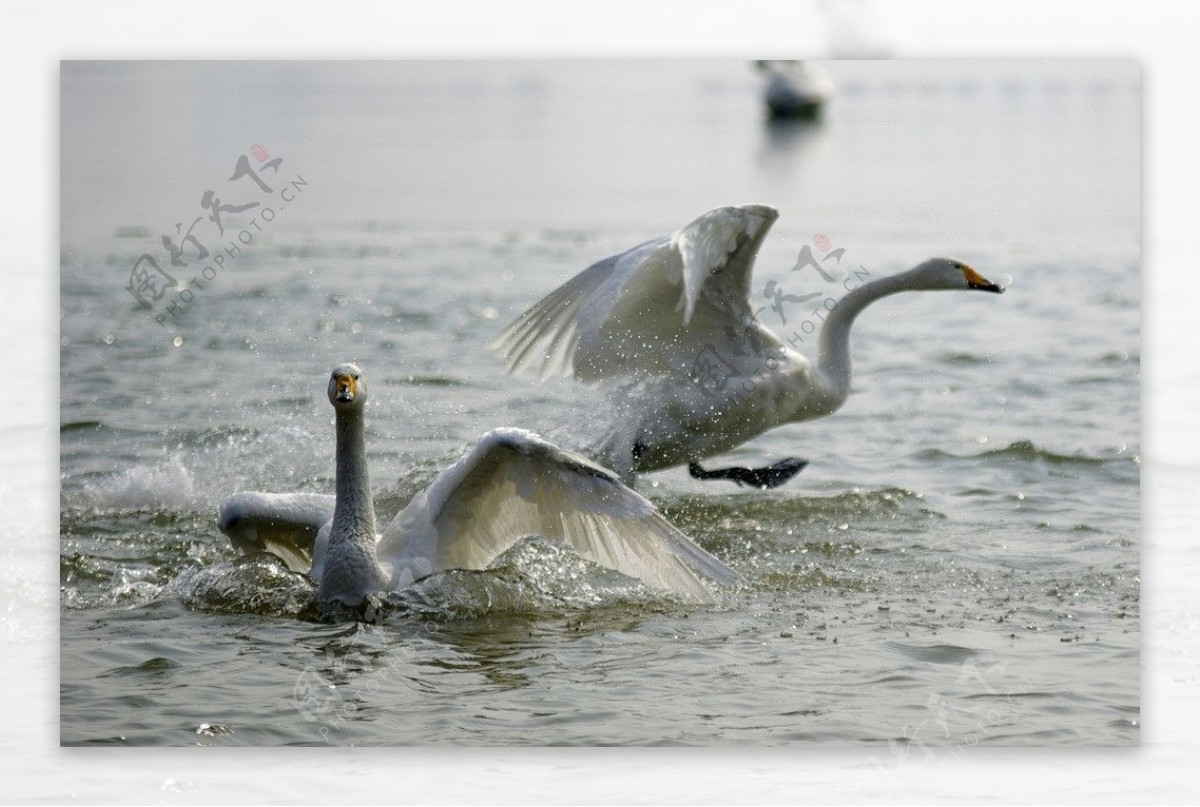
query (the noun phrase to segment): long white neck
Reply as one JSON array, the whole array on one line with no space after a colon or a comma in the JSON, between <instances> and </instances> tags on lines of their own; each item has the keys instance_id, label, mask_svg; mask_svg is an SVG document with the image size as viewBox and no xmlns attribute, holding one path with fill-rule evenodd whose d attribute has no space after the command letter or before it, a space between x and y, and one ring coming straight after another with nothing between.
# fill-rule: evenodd
<instances>
[{"instance_id":1,"label":"long white neck","mask_svg":"<svg viewBox=\"0 0 1200 807\"><path fill-rule=\"evenodd\" d=\"M337 445L336 452L336 504L318 595L321 600L338 600L353 607L361 604L367 595L387 587L388 577L378 565L375 544L375 516L371 494L365 447L364 419L361 411L338 410L336 418Z\"/></svg>"},{"instance_id":2,"label":"long white neck","mask_svg":"<svg viewBox=\"0 0 1200 807\"><path fill-rule=\"evenodd\" d=\"M817 368L824 384L829 388L830 394L836 397L838 406L849 396L851 376L851 363L849 347L850 329L857 315L870 304L888 295L912 289L908 271L866 283L851 291L841 298L826 319L819 338Z\"/></svg>"},{"instance_id":3,"label":"long white neck","mask_svg":"<svg viewBox=\"0 0 1200 807\"><path fill-rule=\"evenodd\" d=\"M345 411L337 411L336 424L337 433L336 464L336 504L330 540L332 545L336 540L369 536L372 552L374 547L375 516L371 494L368 465L366 458L364 417L361 410Z\"/></svg>"}]
</instances>

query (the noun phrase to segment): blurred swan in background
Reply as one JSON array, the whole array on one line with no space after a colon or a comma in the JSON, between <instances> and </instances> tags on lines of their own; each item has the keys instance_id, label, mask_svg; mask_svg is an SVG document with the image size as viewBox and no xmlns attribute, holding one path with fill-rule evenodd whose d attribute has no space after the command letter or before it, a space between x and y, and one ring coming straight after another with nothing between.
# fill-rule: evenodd
<instances>
[{"instance_id":1,"label":"blurred swan in background","mask_svg":"<svg viewBox=\"0 0 1200 807\"><path fill-rule=\"evenodd\" d=\"M482 569L521 538L534 534L567 542L580 556L694 601L706 601L712 596L703 581L732 585L737 575L669 524L646 499L622 484L616 474L520 429L496 429L482 436L468 453L444 471L397 516L380 538L376 533L365 446L364 415L367 391L358 366L344 363L333 370L327 392L336 413L336 496L247 492L228 496L220 505L218 524L236 548L248 554L265 550L280 557L294 571L306 572L318 583L317 599L359 606L371 593L403 588L421 578L446 569Z\"/></svg>"},{"instance_id":2,"label":"blurred swan in background","mask_svg":"<svg viewBox=\"0 0 1200 807\"><path fill-rule=\"evenodd\" d=\"M767 77L763 97L771 119L815 118L833 95L833 84L825 72L800 60L757 60L754 65Z\"/></svg>"},{"instance_id":3,"label":"blurred swan in background","mask_svg":"<svg viewBox=\"0 0 1200 807\"><path fill-rule=\"evenodd\" d=\"M613 427L584 449L631 483L635 474L686 463L696 479L723 478L759 488L783 485L807 464L793 457L763 468L703 469L698 460L727 451L776 426L827 416L841 407L850 392L849 330L858 314L873 302L898 292L936 290L1000 292L1004 290L963 262L952 258L932 258L905 272L863 284L843 296L824 320L815 366L757 320L749 299L753 261L778 211L762 204L712 209L672 235L658 238L596 263L533 305L498 334L491 344L512 374L534 366L542 378L560 373L590 384L607 384L621 411Z\"/></svg>"}]
</instances>

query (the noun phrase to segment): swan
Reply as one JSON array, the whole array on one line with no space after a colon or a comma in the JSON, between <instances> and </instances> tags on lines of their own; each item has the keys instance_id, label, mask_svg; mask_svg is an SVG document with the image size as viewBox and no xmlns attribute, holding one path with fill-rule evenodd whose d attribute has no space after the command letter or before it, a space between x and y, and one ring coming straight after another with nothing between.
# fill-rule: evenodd
<instances>
[{"instance_id":1,"label":"swan","mask_svg":"<svg viewBox=\"0 0 1200 807\"><path fill-rule=\"evenodd\" d=\"M833 95L833 84L825 73L799 60L757 60L754 65L767 79L763 95L771 119L814 118Z\"/></svg>"},{"instance_id":2,"label":"swan","mask_svg":"<svg viewBox=\"0 0 1200 807\"><path fill-rule=\"evenodd\" d=\"M776 426L830 415L842 406L851 390L850 329L857 316L871 303L898 292L940 290L1003 292L962 260L935 257L905 272L861 284L819 312L823 317L815 365L758 320L750 299L753 261L778 211L765 205L715 208L669 236L655 239L592 265L522 313L492 340L491 346L512 373L536 367L542 379L555 374L571 376L586 384L611 384L620 410L613 427L581 448L632 485L636 474L686 463L696 479L723 478L759 488L780 486L807 465L794 457L764 468L704 469L698 461L726 451ZM799 345L796 333L788 340Z\"/></svg>"},{"instance_id":3,"label":"swan","mask_svg":"<svg viewBox=\"0 0 1200 807\"><path fill-rule=\"evenodd\" d=\"M226 497L219 506L218 527L246 555L265 550L278 556L294 571L306 572L317 584L317 600L360 607L372 593L399 589L440 570L482 569L521 538L534 534L565 541L584 557L692 601L707 601L712 597L703 580L728 585L737 581L735 573L668 523L647 499L625 486L614 473L522 429L504 428L486 432L462 458L445 470L399 514L378 537L366 456L364 426L367 389L360 367L348 362L332 370L327 393L336 414L336 495L245 492Z\"/></svg>"},{"instance_id":4,"label":"swan","mask_svg":"<svg viewBox=\"0 0 1200 807\"><path fill-rule=\"evenodd\" d=\"M754 63L758 70L766 75L767 81L764 93L765 104L772 119L802 118L814 118L833 95L833 85L826 74L800 60L759 60Z\"/></svg>"}]
</instances>

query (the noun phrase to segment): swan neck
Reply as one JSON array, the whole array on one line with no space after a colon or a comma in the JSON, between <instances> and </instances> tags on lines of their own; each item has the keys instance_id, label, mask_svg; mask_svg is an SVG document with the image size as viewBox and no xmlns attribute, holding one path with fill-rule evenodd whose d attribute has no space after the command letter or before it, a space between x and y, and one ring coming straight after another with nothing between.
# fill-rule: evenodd
<instances>
[{"instance_id":1,"label":"swan neck","mask_svg":"<svg viewBox=\"0 0 1200 807\"><path fill-rule=\"evenodd\" d=\"M361 411L339 411L336 418L337 440L336 463L336 501L332 531L330 537L331 544L349 539L363 538L374 551L375 516L370 489L369 473L366 457L364 419Z\"/></svg>"},{"instance_id":2,"label":"swan neck","mask_svg":"<svg viewBox=\"0 0 1200 807\"><path fill-rule=\"evenodd\" d=\"M851 327L855 319L862 310L875 301L908 288L906 272L872 281L855 288L839 299L825 321L819 340L817 367L825 383L831 387L835 395L844 401L849 394L851 375L851 362L849 348L849 336Z\"/></svg>"}]
</instances>

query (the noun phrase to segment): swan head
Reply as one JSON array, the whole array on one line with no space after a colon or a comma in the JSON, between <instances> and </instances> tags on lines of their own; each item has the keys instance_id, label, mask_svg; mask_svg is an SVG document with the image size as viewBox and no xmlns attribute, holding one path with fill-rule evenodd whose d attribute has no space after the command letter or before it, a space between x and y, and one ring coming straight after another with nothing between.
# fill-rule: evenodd
<instances>
[{"instance_id":1,"label":"swan head","mask_svg":"<svg viewBox=\"0 0 1200 807\"><path fill-rule=\"evenodd\" d=\"M367 398L367 392L365 384L361 381L361 370L357 365L350 363L343 363L334 368L331 374L328 387L328 397L335 410L358 410L364 406Z\"/></svg>"},{"instance_id":2,"label":"swan head","mask_svg":"<svg viewBox=\"0 0 1200 807\"><path fill-rule=\"evenodd\" d=\"M974 290L1001 293L1005 292L1003 287L988 280L965 262L952 258L941 257L927 260L909 272L912 288L926 290Z\"/></svg>"}]
</instances>

